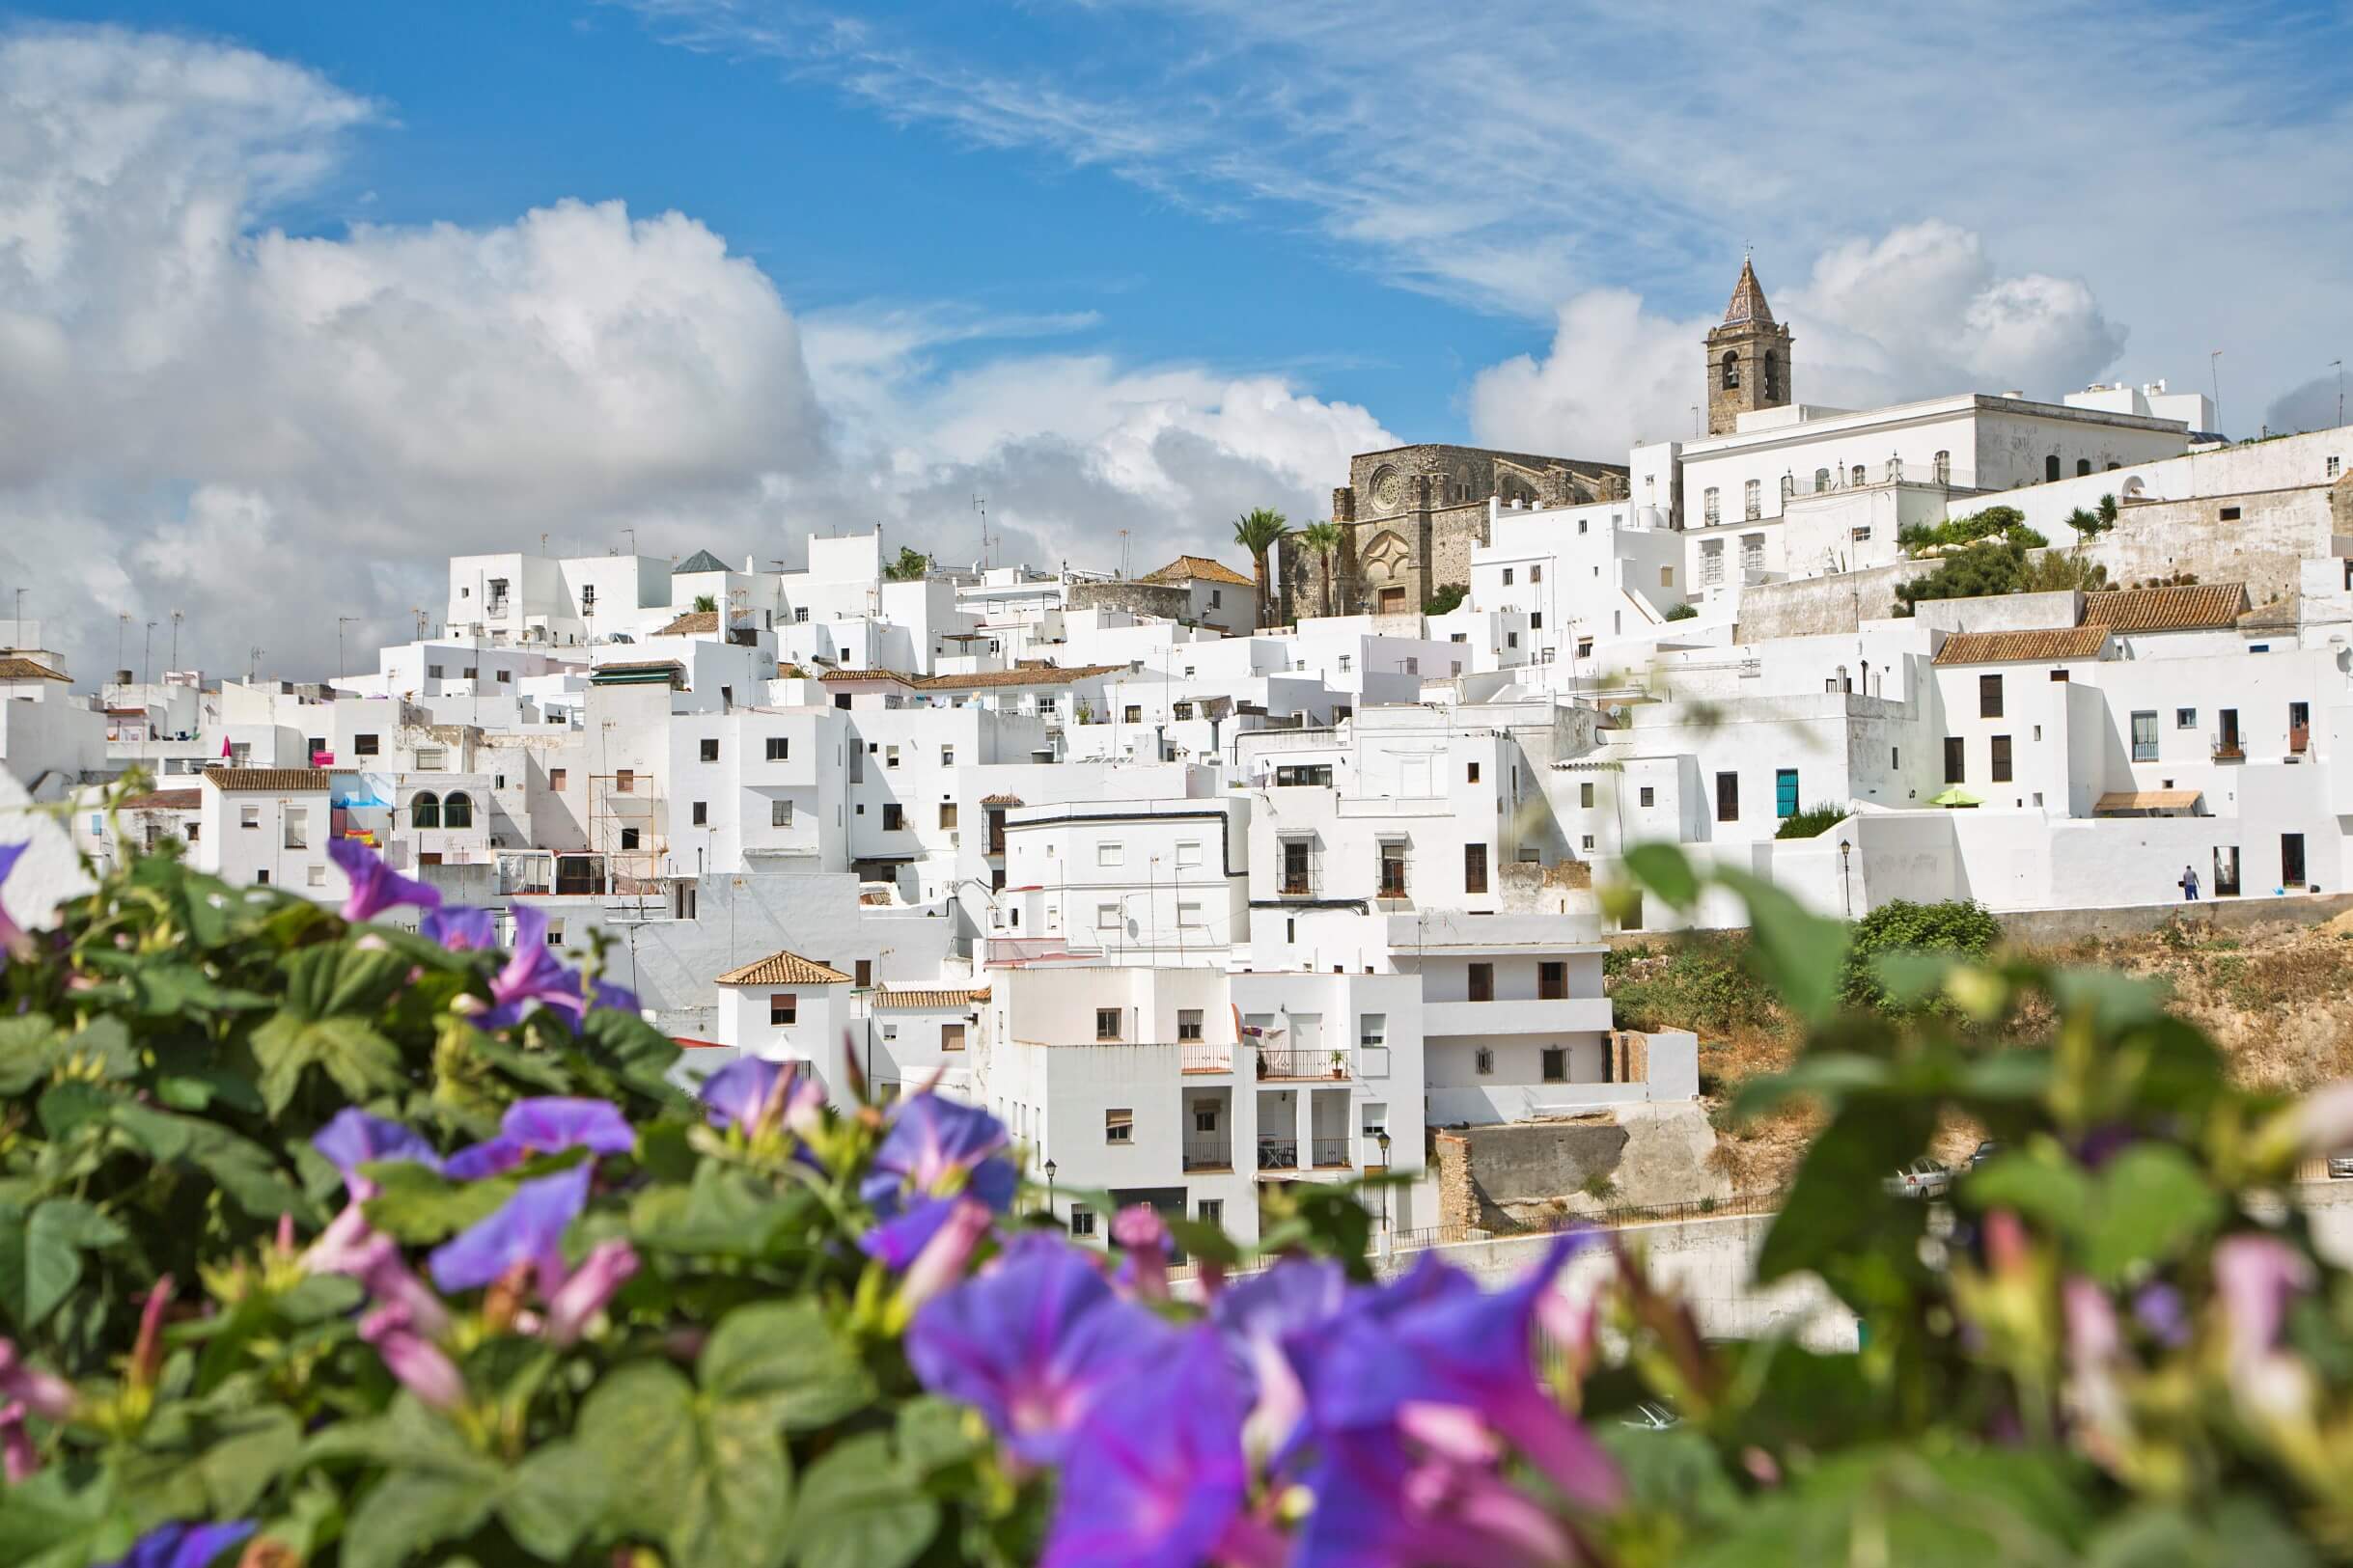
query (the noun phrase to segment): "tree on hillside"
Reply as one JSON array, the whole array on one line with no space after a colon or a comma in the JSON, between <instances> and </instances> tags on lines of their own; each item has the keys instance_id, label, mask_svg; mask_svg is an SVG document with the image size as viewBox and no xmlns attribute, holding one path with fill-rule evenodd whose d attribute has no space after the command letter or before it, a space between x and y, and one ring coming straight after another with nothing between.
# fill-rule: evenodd
<instances>
[{"instance_id":1,"label":"tree on hillside","mask_svg":"<svg viewBox=\"0 0 2353 1568\"><path fill-rule=\"evenodd\" d=\"M1285 514L1271 509L1258 508L1236 518L1232 538L1250 552L1254 564L1257 624L1267 624L1271 608L1268 552L1289 530Z\"/></svg>"},{"instance_id":2,"label":"tree on hillside","mask_svg":"<svg viewBox=\"0 0 2353 1568\"><path fill-rule=\"evenodd\" d=\"M896 582L919 581L927 576L931 566L931 558L909 547L902 546L896 561L885 566L884 575L886 580Z\"/></svg>"},{"instance_id":3,"label":"tree on hillside","mask_svg":"<svg viewBox=\"0 0 2353 1568\"><path fill-rule=\"evenodd\" d=\"M1897 614L1909 617L1918 601L1997 595L2019 591L2026 572L2024 544L1989 539L1966 546L1944 555L1934 572L1896 586Z\"/></svg>"},{"instance_id":4,"label":"tree on hillside","mask_svg":"<svg viewBox=\"0 0 2353 1568\"><path fill-rule=\"evenodd\" d=\"M1336 614L1334 599L1337 557L1344 537L1343 530L1339 523L1327 520L1309 525L1297 533L1297 544L1317 560L1323 576L1323 612L1328 617Z\"/></svg>"}]
</instances>

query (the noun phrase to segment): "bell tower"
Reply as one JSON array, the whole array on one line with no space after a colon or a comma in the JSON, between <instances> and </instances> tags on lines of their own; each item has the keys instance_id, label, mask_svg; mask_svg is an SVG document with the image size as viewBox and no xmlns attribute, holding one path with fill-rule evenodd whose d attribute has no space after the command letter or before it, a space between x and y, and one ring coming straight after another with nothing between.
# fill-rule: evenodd
<instances>
[{"instance_id":1,"label":"bell tower","mask_svg":"<svg viewBox=\"0 0 2353 1568\"><path fill-rule=\"evenodd\" d=\"M1722 323L1708 331L1705 342L1709 435L1733 433L1740 413L1786 405L1790 402L1791 335L1787 327L1776 322L1750 261L1746 258Z\"/></svg>"}]
</instances>

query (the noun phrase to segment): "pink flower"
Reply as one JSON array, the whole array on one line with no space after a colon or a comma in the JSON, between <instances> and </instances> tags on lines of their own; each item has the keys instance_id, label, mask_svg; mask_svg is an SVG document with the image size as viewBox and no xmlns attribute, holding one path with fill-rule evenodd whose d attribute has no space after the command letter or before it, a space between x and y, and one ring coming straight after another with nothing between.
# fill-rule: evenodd
<instances>
[{"instance_id":1,"label":"pink flower","mask_svg":"<svg viewBox=\"0 0 2353 1568\"><path fill-rule=\"evenodd\" d=\"M900 1298L908 1308L916 1308L961 1279L972 1254L989 1228L993 1216L986 1204L972 1198L955 1198L950 1212L909 1265L900 1284Z\"/></svg>"},{"instance_id":2,"label":"pink flower","mask_svg":"<svg viewBox=\"0 0 2353 1568\"><path fill-rule=\"evenodd\" d=\"M2353 1148L2353 1079L2331 1083L2304 1097L2290 1111L2299 1148L2308 1156L2324 1156Z\"/></svg>"},{"instance_id":3,"label":"pink flower","mask_svg":"<svg viewBox=\"0 0 2353 1568\"><path fill-rule=\"evenodd\" d=\"M69 1419L80 1401L74 1387L57 1375L27 1366L12 1341L0 1338L0 1398L20 1402L26 1410L55 1423Z\"/></svg>"},{"instance_id":4,"label":"pink flower","mask_svg":"<svg viewBox=\"0 0 2353 1568\"><path fill-rule=\"evenodd\" d=\"M1163 1301L1169 1296L1168 1262L1173 1244L1166 1223L1149 1204L1134 1204L1118 1212L1111 1227L1111 1240L1126 1253L1121 1274L1139 1299Z\"/></svg>"},{"instance_id":5,"label":"pink flower","mask_svg":"<svg viewBox=\"0 0 2353 1568\"><path fill-rule=\"evenodd\" d=\"M12 1485L27 1479L39 1470L40 1463L26 1427L26 1410L19 1400L0 1408L0 1468L4 1468L6 1478Z\"/></svg>"},{"instance_id":6,"label":"pink flower","mask_svg":"<svg viewBox=\"0 0 2353 1568\"><path fill-rule=\"evenodd\" d=\"M601 1312L620 1288L640 1270L640 1259L628 1241L617 1239L599 1243L546 1302L545 1336L556 1345L568 1345L576 1341L589 1322Z\"/></svg>"},{"instance_id":7,"label":"pink flower","mask_svg":"<svg viewBox=\"0 0 2353 1568\"><path fill-rule=\"evenodd\" d=\"M425 1404L444 1411L457 1408L466 1402L467 1389L457 1367L438 1346L416 1332L406 1307L394 1302L378 1307L361 1321L360 1337L374 1346L391 1373Z\"/></svg>"},{"instance_id":8,"label":"pink flower","mask_svg":"<svg viewBox=\"0 0 2353 1568\"><path fill-rule=\"evenodd\" d=\"M2279 1238L2256 1234L2238 1234L2226 1238L2214 1248L2212 1263L2216 1290L2224 1309L2229 1356L2234 1368L2248 1368L2268 1355L2277 1341L2290 1300L2312 1285L2313 1272L2310 1261Z\"/></svg>"}]
</instances>

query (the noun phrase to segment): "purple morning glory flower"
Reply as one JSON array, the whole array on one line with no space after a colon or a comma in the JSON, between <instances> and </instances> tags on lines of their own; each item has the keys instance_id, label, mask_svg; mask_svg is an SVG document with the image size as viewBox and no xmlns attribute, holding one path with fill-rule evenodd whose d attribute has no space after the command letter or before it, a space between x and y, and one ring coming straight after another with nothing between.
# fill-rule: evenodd
<instances>
[{"instance_id":1,"label":"purple morning glory flower","mask_svg":"<svg viewBox=\"0 0 2353 1568\"><path fill-rule=\"evenodd\" d=\"M1040 1568L1069 1568L1116 1561L1131 1568L1189 1568L1210 1557L1240 1522L1249 1479L1240 1438L1245 1397L1215 1331L1204 1325L1182 1333L1175 1344L1102 1390L1067 1445L1057 1507Z\"/></svg>"},{"instance_id":2,"label":"purple morning glory flower","mask_svg":"<svg viewBox=\"0 0 2353 1568\"><path fill-rule=\"evenodd\" d=\"M916 1313L904 1341L910 1362L927 1389L977 1408L1014 1453L1037 1465L1059 1464L1070 1434L1109 1383L1171 1351L1176 1333L1151 1313L1117 1296L1091 1258L1055 1237L1033 1233L1016 1240L987 1272L935 1298Z\"/></svg>"},{"instance_id":3,"label":"purple morning glory flower","mask_svg":"<svg viewBox=\"0 0 2353 1568\"><path fill-rule=\"evenodd\" d=\"M2137 1322L2159 1345L2176 1350L2190 1341L2192 1331L2187 1306L2180 1292L2174 1287L2163 1281L2152 1281L2140 1289L2132 1298L2132 1311Z\"/></svg>"},{"instance_id":4,"label":"purple morning glory flower","mask_svg":"<svg viewBox=\"0 0 2353 1568\"><path fill-rule=\"evenodd\" d=\"M500 1136L454 1153L443 1165L444 1173L459 1180L473 1180L510 1170L534 1154L549 1153L579 1146L600 1155L631 1152L636 1137L618 1108L601 1099L547 1096L518 1100L503 1114Z\"/></svg>"},{"instance_id":5,"label":"purple morning glory flower","mask_svg":"<svg viewBox=\"0 0 2353 1568\"><path fill-rule=\"evenodd\" d=\"M1505 1481L1495 1467L1496 1447L1476 1416L1426 1406L1408 1408L1416 1433L1365 1430L1327 1443L1315 1476L1315 1504L1300 1533L1293 1568L1417 1568L1429 1563L1495 1565L1499 1568L1566 1568L1580 1559L1564 1527L1538 1501Z\"/></svg>"},{"instance_id":6,"label":"purple morning glory flower","mask_svg":"<svg viewBox=\"0 0 2353 1568\"><path fill-rule=\"evenodd\" d=\"M543 911L525 903L516 907L514 944L508 961L490 981L491 1004L476 1021L484 1030L504 1029L518 1021L533 1001L577 1016L583 1002L578 978L546 944L547 917Z\"/></svg>"},{"instance_id":7,"label":"purple morning glory flower","mask_svg":"<svg viewBox=\"0 0 2353 1568\"><path fill-rule=\"evenodd\" d=\"M861 1187L861 1195L873 1208L880 1223L860 1239L861 1248L897 1268L905 1268L953 1213L951 1198L961 1192L999 1213L1008 1209L1019 1179L1010 1162L1001 1157L1010 1141L1003 1124L984 1111L924 1092L902 1099L893 1109L891 1126Z\"/></svg>"},{"instance_id":8,"label":"purple morning glory flower","mask_svg":"<svg viewBox=\"0 0 2353 1568\"><path fill-rule=\"evenodd\" d=\"M1493 1293L1438 1285L1434 1278L1409 1279L1407 1303L1383 1310L1345 1313L1334 1324L1308 1378L1311 1418L1319 1435L1394 1429L1401 1409L1410 1403L1469 1407L1508 1438L1570 1499L1596 1508L1614 1507L1621 1492L1617 1469L1587 1432L1549 1397L1535 1378L1531 1337L1536 1304L1570 1252L1592 1240L1590 1233L1572 1232L1556 1239L1539 1263L1519 1283Z\"/></svg>"},{"instance_id":9,"label":"purple morning glory flower","mask_svg":"<svg viewBox=\"0 0 2353 1568\"><path fill-rule=\"evenodd\" d=\"M376 853L356 840L340 839L331 840L326 848L330 859L346 874L351 890L340 913L346 922L356 923L370 920L388 908L409 904L431 910L441 903L442 894L436 887L402 876L392 870Z\"/></svg>"},{"instance_id":10,"label":"purple morning glory flower","mask_svg":"<svg viewBox=\"0 0 2353 1568\"><path fill-rule=\"evenodd\" d=\"M428 1262L435 1283L445 1292L486 1286L519 1265L530 1265L540 1274L542 1294L552 1294L564 1277L561 1244L566 1230L586 1205L591 1176L590 1167L586 1165L524 1182L503 1207L435 1250Z\"/></svg>"},{"instance_id":11,"label":"purple morning glory flower","mask_svg":"<svg viewBox=\"0 0 2353 1568\"><path fill-rule=\"evenodd\" d=\"M606 1009L635 1013L642 1012L642 1004L636 993L629 988L598 978L590 983L588 1009Z\"/></svg>"},{"instance_id":12,"label":"purple morning glory flower","mask_svg":"<svg viewBox=\"0 0 2353 1568\"><path fill-rule=\"evenodd\" d=\"M209 1568L224 1552L249 1538L259 1527L252 1520L208 1524L168 1523L147 1533L134 1544L127 1554L103 1568Z\"/></svg>"},{"instance_id":13,"label":"purple morning glory flower","mask_svg":"<svg viewBox=\"0 0 2353 1568\"><path fill-rule=\"evenodd\" d=\"M343 1174L347 1191L360 1199L373 1195L373 1185L355 1173L366 1164L399 1161L413 1162L437 1170L442 1164L429 1142L420 1134L402 1124L347 1106L312 1137L313 1147Z\"/></svg>"},{"instance_id":14,"label":"purple morning glory flower","mask_svg":"<svg viewBox=\"0 0 2353 1568\"><path fill-rule=\"evenodd\" d=\"M23 958L29 958L34 950L30 938L8 913L4 902L0 902L0 949ZM30 846L29 841L0 845L0 885L4 885L18 861Z\"/></svg>"},{"instance_id":15,"label":"purple morning glory flower","mask_svg":"<svg viewBox=\"0 0 2353 1568\"><path fill-rule=\"evenodd\" d=\"M420 924L421 935L453 952L492 950L498 948L494 914L489 910L464 906L447 906L429 913Z\"/></svg>"},{"instance_id":16,"label":"purple morning glory flower","mask_svg":"<svg viewBox=\"0 0 2353 1568\"><path fill-rule=\"evenodd\" d=\"M79 1404L79 1396L72 1385L55 1374L25 1365L14 1341L0 1338L0 1398L22 1404L25 1408L50 1421L59 1423L69 1418Z\"/></svg>"},{"instance_id":17,"label":"purple morning glory flower","mask_svg":"<svg viewBox=\"0 0 2353 1568\"><path fill-rule=\"evenodd\" d=\"M405 1305L389 1302L374 1309L359 1325L360 1337L374 1347L390 1372L423 1403L439 1410L454 1410L465 1402L466 1389L461 1372L445 1352L423 1333Z\"/></svg>"},{"instance_id":18,"label":"purple morning glory flower","mask_svg":"<svg viewBox=\"0 0 2353 1568\"><path fill-rule=\"evenodd\" d=\"M1306 1410L1306 1393L1295 1364L1347 1302L1348 1287L1344 1272L1337 1261L1287 1258L1222 1292L1211 1305L1210 1317L1227 1343L1231 1358L1255 1389L1256 1399L1246 1425L1247 1447L1260 1457L1280 1453L1297 1429Z\"/></svg>"}]
</instances>

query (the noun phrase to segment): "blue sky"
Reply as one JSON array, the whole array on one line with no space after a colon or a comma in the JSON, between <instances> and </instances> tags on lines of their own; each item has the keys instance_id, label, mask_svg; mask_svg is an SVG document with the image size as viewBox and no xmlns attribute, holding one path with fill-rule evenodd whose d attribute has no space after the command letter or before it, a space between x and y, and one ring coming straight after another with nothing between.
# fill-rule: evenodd
<instances>
[{"instance_id":1,"label":"blue sky","mask_svg":"<svg viewBox=\"0 0 2353 1568\"><path fill-rule=\"evenodd\" d=\"M1352 450L1446 438L1621 461L1627 442L1687 430L1702 329L1720 312L1746 243L1796 344L1798 397L1846 407L1974 388L2055 397L2094 377L2206 386L2216 348L2228 429L2326 422L2353 299L2353 11L2344 6L2148 7L2006 0L1896 12L1857 0L1684 8L1556 0L1041 0L831 8L790 0L609 0L588 5L112 5L16 10L0 27L0 588L140 619L184 607L200 657L241 665L250 599L342 606L387 638L435 597L438 560L488 540L602 550L632 529L648 549L792 557L808 533L881 524L895 540L967 559L982 491L1013 557L1107 564L1122 529L1164 549L1226 550L1232 516L1258 503L1316 516ZM331 614L280 631L291 673L332 653ZM26 545L63 528L112 545L62 556Z\"/></svg>"}]
</instances>

